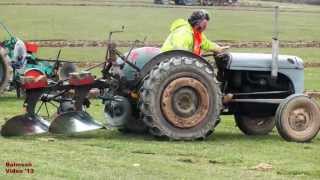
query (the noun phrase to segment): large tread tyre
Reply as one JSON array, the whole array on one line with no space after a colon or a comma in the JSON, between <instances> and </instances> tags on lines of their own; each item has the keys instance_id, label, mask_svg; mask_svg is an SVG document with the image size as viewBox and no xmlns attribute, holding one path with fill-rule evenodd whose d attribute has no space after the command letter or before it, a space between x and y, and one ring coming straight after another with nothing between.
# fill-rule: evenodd
<instances>
[{"instance_id":1,"label":"large tread tyre","mask_svg":"<svg viewBox=\"0 0 320 180\"><path fill-rule=\"evenodd\" d=\"M266 135L270 133L272 131L275 126L275 121L274 116L259 117L243 115L240 113L235 113L234 115L236 124L238 127L244 134L252 136L259 135Z\"/></svg>"},{"instance_id":2,"label":"large tread tyre","mask_svg":"<svg viewBox=\"0 0 320 180\"><path fill-rule=\"evenodd\" d=\"M148 128L143 121L139 118L135 117L131 117L128 121L123 128L119 129L120 132L127 133L142 134L146 134L148 132Z\"/></svg>"},{"instance_id":3,"label":"large tread tyre","mask_svg":"<svg viewBox=\"0 0 320 180\"><path fill-rule=\"evenodd\" d=\"M0 47L0 93L1 93L8 87L10 78L11 76L12 68L11 70L10 62L6 53L5 49L4 49Z\"/></svg>"},{"instance_id":4,"label":"large tread tyre","mask_svg":"<svg viewBox=\"0 0 320 180\"><path fill-rule=\"evenodd\" d=\"M119 129L120 132L125 133L142 134L147 134L148 132L148 128L142 120L140 111L137 104L132 102L131 103L132 113L122 128Z\"/></svg>"},{"instance_id":5,"label":"large tread tyre","mask_svg":"<svg viewBox=\"0 0 320 180\"><path fill-rule=\"evenodd\" d=\"M171 57L167 58L154 68L145 79L142 87L140 90L140 109L143 114L143 121L149 128L151 134L160 137L167 137L174 140L185 140L204 139L212 133L219 116L222 105L221 102L221 93L213 74L213 70L206 64L193 57L175 54Z\"/></svg>"},{"instance_id":6,"label":"large tread tyre","mask_svg":"<svg viewBox=\"0 0 320 180\"><path fill-rule=\"evenodd\" d=\"M288 141L299 142L308 142L312 140L318 133L320 129L320 110L318 104L314 100L307 96L300 94L295 94L286 98L279 106L276 112L276 125L278 132L284 139Z\"/></svg>"}]
</instances>

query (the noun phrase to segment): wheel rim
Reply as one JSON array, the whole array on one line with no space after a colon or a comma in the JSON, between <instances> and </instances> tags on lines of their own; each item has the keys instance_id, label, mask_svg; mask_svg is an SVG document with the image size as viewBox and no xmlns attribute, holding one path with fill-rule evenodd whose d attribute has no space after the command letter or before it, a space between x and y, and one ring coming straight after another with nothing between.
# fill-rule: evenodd
<instances>
[{"instance_id":1,"label":"wheel rim","mask_svg":"<svg viewBox=\"0 0 320 180\"><path fill-rule=\"evenodd\" d=\"M199 102L199 98L197 93L194 89L187 87L182 87L175 92L172 97L173 97L173 103L172 101L173 110L175 113L182 117L189 117L193 115L196 111L198 107Z\"/></svg>"},{"instance_id":2,"label":"wheel rim","mask_svg":"<svg viewBox=\"0 0 320 180\"><path fill-rule=\"evenodd\" d=\"M167 121L177 127L182 128L191 128L196 126L203 121L208 113L209 109L209 95L207 90L205 86L199 81L193 78L183 77L184 78L179 78L172 81L166 86L162 94L161 105L161 109Z\"/></svg>"},{"instance_id":3,"label":"wheel rim","mask_svg":"<svg viewBox=\"0 0 320 180\"><path fill-rule=\"evenodd\" d=\"M288 118L289 124L292 129L296 131L305 131L312 123L312 114L307 112L311 110L313 110L306 107L299 107L301 108L296 108L292 110L289 114Z\"/></svg>"}]
</instances>

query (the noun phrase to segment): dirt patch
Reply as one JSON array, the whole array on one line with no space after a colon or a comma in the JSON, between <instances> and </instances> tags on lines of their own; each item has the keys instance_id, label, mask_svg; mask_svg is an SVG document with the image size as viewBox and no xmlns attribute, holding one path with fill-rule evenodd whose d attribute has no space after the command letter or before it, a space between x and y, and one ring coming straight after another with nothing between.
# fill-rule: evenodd
<instances>
[{"instance_id":1,"label":"dirt patch","mask_svg":"<svg viewBox=\"0 0 320 180\"><path fill-rule=\"evenodd\" d=\"M316 99L320 99L320 92L318 91L307 91L303 94L305 94L311 97Z\"/></svg>"},{"instance_id":2,"label":"dirt patch","mask_svg":"<svg viewBox=\"0 0 320 180\"><path fill-rule=\"evenodd\" d=\"M106 41L98 40L27 40L30 41L36 42L42 47L104 47L108 46ZM216 43L223 45L227 45L232 47L233 48L270 48L272 47L272 43L267 41L241 41L221 40L217 40ZM320 41L281 41L280 43L280 47L285 48L320 48ZM152 41L148 41L144 43L139 43L135 45L139 47L144 46L151 46L160 47L162 44L162 42ZM134 41L116 41L117 45L120 47L130 47L136 42Z\"/></svg>"},{"instance_id":3,"label":"dirt patch","mask_svg":"<svg viewBox=\"0 0 320 180\"><path fill-rule=\"evenodd\" d=\"M273 168L271 164L265 163L261 163L255 166L250 168L251 170L262 171L271 171Z\"/></svg>"},{"instance_id":4,"label":"dirt patch","mask_svg":"<svg viewBox=\"0 0 320 180\"><path fill-rule=\"evenodd\" d=\"M142 150L138 150L136 151L131 151L131 153L136 154L140 154L151 155L155 155L156 153Z\"/></svg>"},{"instance_id":5,"label":"dirt patch","mask_svg":"<svg viewBox=\"0 0 320 180\"><path fill-rule=\"evenodd\" d=\"M304 63L304 67L308 67L306 68L311 67L320 67L320 60L311 60L315 62L306 62Z\"/></svg>"},{"instance_id":6,"label":"dirt patch","mask_svg":"<svg viewBox=\"0 0 320 180\"><path fill-rule=\"evenodd\" d=\"M192 159L186 158L180 158L182 159L177 159L177 161L185 163L196 163L196 161Z\"/></svg>"}]
</instances>

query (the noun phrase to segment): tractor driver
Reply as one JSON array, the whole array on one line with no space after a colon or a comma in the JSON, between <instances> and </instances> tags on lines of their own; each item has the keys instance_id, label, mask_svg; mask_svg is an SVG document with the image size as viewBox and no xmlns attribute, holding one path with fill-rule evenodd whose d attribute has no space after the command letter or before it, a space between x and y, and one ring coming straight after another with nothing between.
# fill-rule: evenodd
<instances>
[{"instance_id":1,"label":"tractor driver","mask_svg":"<svg viewBox=\"0 0 320 180\"><path fill-rule=\"evenodd\" d=\"M208 12L205 10L199 10L193 12L187 21L183 19L178 19L173 22L170 29L171 32L164 43L161 49L162 52L173 50L186 50L192 52L197 55L201 55L203 51L216 53L216 54L224 52L227 49L229 49L229 46L221 46L207 39L203 32L205 31L208 25L208 22L210 19Z\"/></svg>"}]
</instances>

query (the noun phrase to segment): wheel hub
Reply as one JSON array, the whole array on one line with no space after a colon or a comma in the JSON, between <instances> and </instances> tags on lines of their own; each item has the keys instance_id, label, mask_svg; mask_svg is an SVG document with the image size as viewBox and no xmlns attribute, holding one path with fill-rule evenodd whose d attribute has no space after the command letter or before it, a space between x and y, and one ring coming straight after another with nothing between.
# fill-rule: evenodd
<instances>
[{"instance_id":1,"label":"wheel hub","mask_svg":"<svg viewBox=\"0 0 320 180\"><path fill-rule=\"evenodd\" d=\"M291 128L297 131L303 131L307 129L309 125L310 121L310 116L304 108L299 108L292 111L289 116L289 123Z\"/></svg>"},{"instance_id":2,"label":"wheel hub","mask_svg":"<svg viewBox=\"0 0 320 180\"><path fill-rule=\"evenodd\" d=\"M198 107L198 96L196 92L192 89L187 87L184 87L176 91L173 96L173 109L175 113L182 117L189 117L193 115L196 111Z\"/></svg>"},{"instance_id":3,"label":"wheel hub","mask_svg":"<svg viewBox=\"0 0 320 180\"><path fill-rule=\"evenodd\" d=\"M190 128L195 126L202 122L205 118L209 110L209 97L208 92L205 86L199 81L193 78L183 77L172 81L167 85L162 94L161 105L161 109L167 121L177 127L182 128Z\"/></svg>"}]
</instances>

